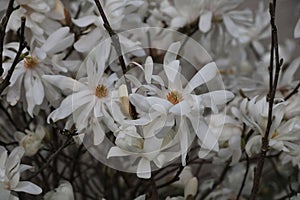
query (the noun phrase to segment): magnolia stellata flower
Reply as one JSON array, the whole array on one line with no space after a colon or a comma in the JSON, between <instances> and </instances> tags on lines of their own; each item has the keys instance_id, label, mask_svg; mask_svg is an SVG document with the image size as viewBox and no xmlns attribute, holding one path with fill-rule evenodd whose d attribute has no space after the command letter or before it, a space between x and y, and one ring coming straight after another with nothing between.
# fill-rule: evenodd
<instances>
[{"instance_id":1,"label":"magnolia stellata flower","mask_svg":"<svg viewBox=\"0 0 300 200\"><path fill-rule=\"evenodd\" d=\"M237 11L233 9L237 8L244 0L227 0L223 1L215 0L204 0L203 6L204 8L201 13L199 23L199 29L205 33L211 30L213 24L224 23L226 29L232 36L237 38L240 34L239 27L242 25L251 25L252 19L252 12L248 9L241 11Z\"/></svg>"},{"instance_id":2,"label":"magnolia stellata flower","mask_svg":"<svg viewBox=\"0 0 300 200\"><path fill-rule=\"evenodd\" d=\"M118 99L117 92L114 88L114 83L118 78L116 74L112 74L109 76L104 73L105 67L105 61L108 56L107 47L108 43L102 43L94 49L88 56L81 66L81 69L86 70L86 77L82 77L77 80L61 75L45 75L43 78L63 91L66 90L73 92L65 98L61 103L61 105L48 116L48 121L51 119L56 122L69 116L73 117L74 122L79 133L80 132L84 132L89 126L92 130L94 139L93 140L95 145L100 144L103 140L108 127L111 131L116 131L115 119L121 120L122 116L118 103L117 104Z\"/></svg>"},{"instance_id":3,"label":"magnolia stellata flower","mask_svg":"<svg viewBox=\"0 0 300 200\"><path fill-rule=\"evenodd\" d=\"M152 135L147 131L142 131L138 133L136 127L131 125L124 125L119 128L114 134L116 135L116 146L111 147L108 153L107 158L113 157L126 156L131 156L138 160L137 173L138 177L147 179L151 177L151 163L153 162L157 167L161 168L165 163L170 161L177 157L178 157L178 152L174 151L167 152L167 148L172 147L172 143L177 140L170 140L168 137L164 138L157 138L156 136Z\"/></svg>"},{"instance_id":4,"label":"magnolia stellata flower","mask_svg":"<svg viewBox=\"0 0 300 200\"><path fill-rule=\"evenodd\" d=\"M217 112L217 106L225 104L229 100L233 98L233 93L224 90L214 91L198 95L193 94L195 88L208 82L217 76L218 71L214 63L209 63L197 72L192 79L188 82L186 86L182 85L184 81L181 76L179 60L176 59L180 46L179 42L171 44L165 56L163 67L167 80L167 84L162 86L161 89L155 87L147 86L155 95L146 97L138 94L132 94L130 97L130 101L137 107L138 113L140 110L140 118L131 122L136 125L147 125L150 121L152 125L150 131L154 133L160 130L164 127L172 127L176 124L176 128L175 129L179 134L183 165L185 165L185 160L189 145L194 135L190 133L196 133L199 139L203 141L203 148L218 150L217 139L210 132L206 123L202 115L204 111L204 108L209 107L215 112ZM153 63L152 59L148 59L145 68L145 76L148 83L155 77L152 75ZM154 80L161 82L160 79L155 78ZM192 128L187 125L191 122Z\"/></svg>"},{"instance_id":5,"label":"magnolia stellata flower","mask_svg":"<svg viewBox=\"0 0 300 200\"><path fill-rule=\"evenodd\" d=\"M42 79L42 76L46 74L53 74L58 71L66 71L65 67L58 64L50 59L55 57L59 53L72 44L74 40L74 35L69 33L69 28L65 27L58 30L51 34L41 47L35 47L32 52L25 56L23 60L17 65L12 76L10 80L10 84L6 91L6 98L9 103L13 106L17 104L19 100L25 101L27 107L27 111L32 117L35 108L40 108L45 101L55 105L60 98L60 94L56 90L56 89ZM5 54L9 56L10 62L5 63L4 67L6 68L3 76L6 76L7 72L9 69L16 53L12 51L7 50ZM7 46L7 48L11 47L17 49L17 43L13 43ZM56 41L60 41L60 43L54 42Z\"/></svg>"},{"instance_id":6,"label":"magnolia stellata flower","mask_svg":"<svg viewBox=\"0 0 300 200\"><path fill-rule=\"evenodd\" d=\"M26 27L37 37L41 39L45 35L49 35L62 26L57 20L64 20L65 16L63 5L60 0L50 0L46 1L40 0L34 0L30 1L26 0L17 0L18 5L21 7L14 12L13 12L11 17L9 21L8 28L17 31L21 24L21 17L24 16L26 17Z\"/></svg>"},{"instance_id":7,"label":"magnolia stellata flower","mask_svg":"<svg viewBox=\"0 0 300 200\"><path fill-rule=\"evenodd\" d=\"M24 153L24 149L21 147L16 147L9 155L4 147L0 146L0 193L1 199L5 200L14 199L18 199L17 197L12 195L10 191L19 192L23 192L36 195L41 193L42 189L38 186L28 181L20 181L20 173L21 173L31 168L31 166L21 164L21 159Z\"/></svg>"}]
</instances>

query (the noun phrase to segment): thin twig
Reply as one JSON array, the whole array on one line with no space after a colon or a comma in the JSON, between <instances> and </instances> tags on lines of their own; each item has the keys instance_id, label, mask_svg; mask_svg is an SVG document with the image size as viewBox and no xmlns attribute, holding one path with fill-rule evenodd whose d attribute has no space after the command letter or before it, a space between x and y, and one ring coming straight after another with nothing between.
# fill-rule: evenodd
<instances>
[{"instance_id":1,"label":"thin twig","mask_svg":"<svg viewBox=\"0 0 300 200\"><path fill-rule=\"evenodd\" d=\"M49 166L51 161L57 156L58 156L61 151L65 148L70 145L73 138L71 137L70 137L55 151L57 152L55 152L48 158L46 163L27 179L29 180L35 177L40 173L46 168Z\"/></svg>"},{"instance_id":2,"label":"thin twig","mask_svg":"<svg viewBox=\"0 0 300 200\"><path fill-rule=\"evenodd\" d=\"M279 75L283 61L284 60L279 60L278 38L277 31L277 27L275 22L275 18L276 0L273 0L273 3L270 3L270 10L269 8L271 18L272 36L272 45L273 43L271 50L271 57L274 51L275 55L275 64L276 64L274 81L271 86L270 89L268 98L269 102L268 119L266 130L264 137L262 139L262 144L260 156L256 167L254 171L254 178L253 185L251 193L250 200L252 200L256 199L256 196L258 192L260 180L262 173L264 164L264 160L268 151L269 145L269 136L273 119L273 109L274 101L276 93L278 81L279 79ZM271 67L269 68L270 72L270 75L273 74ZM270 61L270 66L272 66L273 60L272 58Z\"/></svg>"},{"instance_id":3,"label":"thin twig","mask_svg":"<svg viewBox=\"0 0 300 200\"><path fill-rule=\"evenodd\" d=\"M202 196L201 195L200 199L205 199L210 193L216 189L216 187L220 185L223 181L227 173L230 168L230 162L227 162L225 167L224 167L222 172L218 180L215 182L214 183L212 187L204 192Z\"/></svg>"},{"instance_id":4,"label":"thin twig","mask_svg":"<svg viewBox=\"0 0 300 200\"><path fill-rule=\"evenodd\" d=\"M122 51L120 43L119 37L116 32L112 29L101 4L99 0L94 0L101 16L103 20L104 24L103 24L105 29L106 29L110 36L112 41L112 43L117 53L118 57L122 70L127 88L129 94L133 93L132 92L131 86L129 80L126 78L127 66L126 66ZM137 113L135 108L130 102L130 114L133 119L137 119Z\"/></svg>"},{"instance_id":5,"label":"thin twig","mask_svg":"<svg viewBox=\"0 0 300 200\"><path fill-rule=\"evenodd\" d=\"M21 56L24 49L26 48L27 44L25 40L25 29L26 19L27 18L23 17L21 19L21 24L19 38L19 48L12 64L8 73L6 77L0 85L0 94L2 94L2 93L6 87L8 87L10 83L10 80L17 64L21 61ZM0 55L1 57L2 59L2 55ZM1 58L0 60L2 60Z\"/></svg>"},{"instance_id":6,"label":"thin twig","mask_svg":"<svg viewBox=\"0 0 300 200\"><path fill-rule=\"evenodd\" d=\"M242 182L241 186L239 190L239 192L237 196L236 200L239 200L245 185L249 170L250 166L250 162L248 154L245 152L246 160L247 158L246 163L246 169Z\"/></svg>"},{"instance_id":7,"label":"thin twig","mask_svg":"<svg viewBox=\"0 0 300 200\"><path fill-rule=\"evenodd\" d=\"M292 97L293 95L297 94L300 87L300 80L298 84L292 92L283 99L286 101Z\"/></svg>"}]
</instances>

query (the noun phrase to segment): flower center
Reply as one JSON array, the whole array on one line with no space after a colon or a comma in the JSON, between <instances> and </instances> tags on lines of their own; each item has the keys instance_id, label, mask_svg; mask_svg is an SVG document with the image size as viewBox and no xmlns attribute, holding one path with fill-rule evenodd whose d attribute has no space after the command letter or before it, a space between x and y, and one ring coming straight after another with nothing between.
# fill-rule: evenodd
<instances>
[{"instance_id":1,"label":"flower center","mask_svg":"<svg viewBox=\"0 0 300 200\"><path fill-rule=\"evenodd\" d=\"M24 66L27 68L31 69L37 66L38 62L37 58L29 56L26 56L24 59Z\"/></svg>"},{"instance_id":2,"label":"flower center","mask_svg":"<svg viewBox=\"0 0 300 200\"><path fill-rule=\"evenodd\" d=\"M279 135L278 131L276 130L275 130L271 137L271 139L273 139Z\"/></svg>"},{"instance_id":3,"label":"flower center","mask_svg":"<svg viewBox=\"0 0 300 200\"><path fill-rule=\"evenodd\" d=\"M106 87L103 85L101 84L97 86L95 90L95 94L98 98L102 98L107 96L108 95L108 91Z\"/></svg>"},{"instance_id":4,"label":"flower center","mask_svg":"<svg viewBox=\"0 0 300 200\"><path fill-rule=\"evenodd\" d=\"M166 95L168 101L170 102L174 105L175 105L182 101L183 99L182 95L178 92L176 91L172 91L168 93L167 96Z\"/></svg>"}]
</instances>

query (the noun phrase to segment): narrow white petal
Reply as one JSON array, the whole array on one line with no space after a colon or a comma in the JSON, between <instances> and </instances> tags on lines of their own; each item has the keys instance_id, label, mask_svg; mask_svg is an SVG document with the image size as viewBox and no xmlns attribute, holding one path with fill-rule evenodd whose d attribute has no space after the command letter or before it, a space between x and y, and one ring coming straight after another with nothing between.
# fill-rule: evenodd
<instances>
[{"instance_id":1,"label":"narrow white petal","mask_svg":"<svg viewBox=\"0 0 300 200\"><path fill-rule=\"evenodd\" d=\"M153 61L151 56L148 56L145 63L145 79L148 84L152 83L151 82L151 79L153 71Z\"/></svg>"},{"instance_id":2,"label":"narrow white petal","mask_svg":"<svg viewBox=\"0 0 300 200\"><path fill-rule=\"evenodd\" d=\"M141 160L139 162L137 169L137 176L140 178L147 179L151 178L151 170L150 161L143 158L141 158Z\"/></svg>"},{"instance_id":3,"label":"narrow white petal","mask_svg":"<svg viewBox=\"0 0 300 200\"><path fill-rule=\"evenodd\" d=\"M185 89L187 93L189 93L195 89L197 87L205 83L206 83L211 80L217 75L218 71L216 64L217 63L212 62L207 64L202 68L201 68L199 72L197 72L194 76L189 82Z\"/></svg>"},{"instance_id":4,"label":"narrow white petal","mask_svg":"<svg viewBox=\"0 0 300 200\"><path fill-rule=\"evenodd\" d=\"M107 155L107 159L111 158L112 157L127 156L132 155L128 152L127 152L116 146L112 147L111 147Z\"/></svg>"},{"instance_id":5,"label":"narrow white petal","mask_svg":"<svg viewBox=\"0 0 300 200\"><path fill-rule=\"evenodd\" d=\"M62 91L69 90L76 92L85 89L87 89L87 87L83 84L76 80L69 77L64 76L60 75L43 75L42 78L48 82L62 90Z\"/></svg>"},{"instance_id":6,"label":"narrow white petal","mask_svg":"<svg viewBox=\"0 0 300 200\"><path fill-rule=\"evenodd\" d=\"M207 32L211 29L212 19L212 12L210 11L208 11L206 12L200 16L199 24L199 28L202 32L206 33Z\"/></svg>"},{"instance_id":7,"label":"narrow white petal","mask_svg":"<svg viewBox=\"0 0 300 200\"><path fill-rule=\"evenodd\" d=\"M33 182L25 181L21 181L17 186L17 187L13 189L14 191L21 192L25 192L30 194L34 194L36 195L41 193L42 191L42 189L38 186L32 183Z\"/></svg>"},{"instance_id":8,"label":"narrow white petal","mask_svg":"<svg viewBox=\"0 0 300 200\"><path fill-rule=\"evenodd\" d=\"M296 25L294 32L294 37L296 38L300 38L300 19L299 19Z\"/></svg>"}]
</instances>

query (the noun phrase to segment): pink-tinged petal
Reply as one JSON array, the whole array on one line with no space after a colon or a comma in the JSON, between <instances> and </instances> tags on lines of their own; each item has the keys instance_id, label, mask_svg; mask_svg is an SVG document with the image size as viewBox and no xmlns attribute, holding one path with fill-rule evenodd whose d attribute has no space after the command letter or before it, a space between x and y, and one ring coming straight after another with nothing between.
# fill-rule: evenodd
<instances>
[{"instance_id":1,"label":"pink-tinged petal","mask_svg":"<svg viewBox=\"0 0 300 200\"><path fill-rule=\"evenodd\" d=\"M145 63L145 79L148 84L152 83L151 82L152 75L153 71L153 61L151 56L148 56Z\"/></svg>"},{"instance_id":2,"label":"pink-tinged petal","mask_svg":"<svg viewBox=\"0 0 300 200\"><path fill-rule=\"evenodd\" d=\"M107 155L107 159L112 158L110 157L115 157L126 156L133 155L128 152L123 150L116 146L113 147L111 147Z\"/></svg>"},{"instance_id":3,"label":"pink-tinged petal","mask_svg":"<svg viewBox=\"0 0 300 200\"><path fill-rule=\"evenodd\" d=\"M56 87L57 87L63 91L68 90L70 90L74 92L80 91L88 88L87 87L87 86L81 83L76 80L69 77L64 76L60 75L43 75L42 78Z\"/></svg>"},{"instance_id":4,"label":"pink-tinged petal","mask_svg":"<svg viewBox=\"0 0 300 200\"><path fill-rule=\"evenodd\" d=\"M137 168L137 176L140 178L147 179L151 178L151 170L150 161L144 158L140 158L142 159L140 160Z\"/></svg>"},{"instance_id":5,"label":"pink-tinged petal","mask_svg":"<svg viewBox=\"0 0 300 200\"><path fill-rule=\"evenodd\" d=\"M200 16L199 24L199 28L202 32L206 33L207 32L211 29L212 21L212 12L210 11L208 11L204 13Z\"/></svg>"},{"instance_id":6,"label":"pink-tinged petal","mask_svg":"<svg viewBox=\"0 0 300 200\"><path fill-rule=\"evenodd\" d=\"M42 193L42 189L38 186L32 183L33 182L25 181L21 181L15 189L14 187L14 191L21 192L23 192L31 194L37 195L41 193Z\"/></svg>"},{"instance_id":7,"label":"pink-tinged petal","mask_svg":"<svg viewBox=\"0 0 300 200\"><path fill-rule=\"evenodd\" d=\"M216 64L217 63L212 62L207 64L202 68L199 70L189 82L185 89L186 92L188 93L192 92L195 88L205 83L206 83L211 80L215 77L217 76L218 70Z\"/></svg>"},{"instance_id":8,"label":"pink-tinged petal","mask_svg":"<svg viewBox=\"0 0 300 200\"><path fill-rule=\"evenodd\" d=\"M238 38L239 36L239 29L235 24L231 18L226 15L224 15L223 18L225 26L227 30L233 37Z\"/></svg>"},{"instance_id":9,"label":"pink-tinged petal","mask_svg":"<svg viewBox=\"0 0 300 200\"><path fill-rule=\"evenodd\" d=\"M294 32L294 37L296 38L300 38L300 19L299 19L296 25Z\"/></svg>"}]
</instances>

